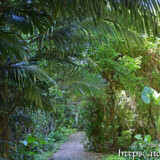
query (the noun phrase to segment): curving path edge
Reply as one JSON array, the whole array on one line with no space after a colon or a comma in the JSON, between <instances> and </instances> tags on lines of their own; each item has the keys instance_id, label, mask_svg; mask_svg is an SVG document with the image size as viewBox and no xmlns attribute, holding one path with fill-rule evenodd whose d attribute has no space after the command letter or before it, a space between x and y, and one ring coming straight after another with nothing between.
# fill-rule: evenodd
<instances>
[{"instance_id":1,"label":"curving path edge","mask_svg":"<svg viewBox=\"0 0 160 160\"><path fill-rule=\"evenodd\" d=\"M84 148L83 143L81 143L85 137L85 136L84 132L79 132L69 135L68 140L68 141L61 145L60 149L48 160L101 160L101 155L100 153L90 152L86 152Z\"/></svg>"}]
</instances>

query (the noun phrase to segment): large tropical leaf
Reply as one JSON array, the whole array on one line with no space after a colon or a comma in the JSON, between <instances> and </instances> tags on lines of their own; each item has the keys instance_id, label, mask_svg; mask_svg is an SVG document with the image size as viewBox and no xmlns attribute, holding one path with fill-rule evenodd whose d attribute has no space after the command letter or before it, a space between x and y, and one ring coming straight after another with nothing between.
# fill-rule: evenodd
<instances>
[{"instance_id":1,"label":"large tropical leaf","mask_svg":"<svg viewBox=\"0 0 160 160\"><path fill-rule=\"evenodd\" d=\"M152 99L158 102L160 98L160 94L158 93L156 93L158 92L150 87L145 86L143 90L142 89L141 97L143 101L143 102L148 104L151 103L151 99ZM158 104L160 104L159 102Z\"/></svg>"}]
</instances>

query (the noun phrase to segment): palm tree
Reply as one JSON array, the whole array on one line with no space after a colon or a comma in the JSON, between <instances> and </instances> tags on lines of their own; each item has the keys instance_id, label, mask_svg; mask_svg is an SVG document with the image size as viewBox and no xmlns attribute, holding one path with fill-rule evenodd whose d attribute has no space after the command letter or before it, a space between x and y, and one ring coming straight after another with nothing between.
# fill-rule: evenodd
<instances>
[{"instance_id":1,"label":"palm tree","mask_svg":"<svg viewBox=\"0 0 160 160\"><path fill-rule=\"evenodd\" d=\"M37 35L36 43L39 47L39 35L43 34L50 29L49 25L49 19L46 14L40 13L37 9L35 12L35 6L31 7L30 3L11 1L1 3L1 13L0 17L2 20L2 24L0 27L0 85L0 118L1 124L0 131L1 139L5 142L1 144L2 150L2 157L6 156L3 153L7 153L5 154L8 155L8 147L9 128L8 121L11 114L13 114L16 109L20 110L25 107L28 107L35 110L40 108L49 110L53 112L53 104L50 104L50 100L47 100L49 87L50 86L56 85L54 80L51 78L36 65L35 64L37 60L37 56L41 55L40 59L42 59L41 51L38 46L39 52L34 58L31 48L28 47L29 41L26 37L27 36L31 39L33 34L35 36L37 31ZM73 68L70 76L75 77L71 80L76 79L73 83L77 84L77 91L80 87L79 91L83 91L91 92L93 87L94 88L101 83L98 79L94 79L91 74L86 73L90 79L85 81L88 82L91 79L97 82L94 83L89 82L89 86L84 80L82 85L82 81L84 75L80 69L74 70ZM80 84L77 80L81 79ZM69 83L67 80L65 84Z\"/></svg>"}]
</instances>

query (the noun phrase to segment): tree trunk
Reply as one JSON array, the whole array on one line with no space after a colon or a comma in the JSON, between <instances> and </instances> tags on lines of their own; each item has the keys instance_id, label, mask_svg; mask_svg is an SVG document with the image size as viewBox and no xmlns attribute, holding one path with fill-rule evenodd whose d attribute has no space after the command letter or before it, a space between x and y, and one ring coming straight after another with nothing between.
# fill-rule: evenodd
<instances>
[{"instance_id":1,"label":"tree trunk","mask_svg":"<svg viewBox=\"0 0 160 160\"><path fill-rule=\"evenodd\" d=\"M113 77L114 73L110 72L112 73L106 73L105 70L102 74L102 77L108 81L109 82L111 83L108 86L107 93L106 91L107 97L107 106L109 106L110 114L110 119L108 121L108 126L111 125L113 129L112 130L113 147L116 149L117 149L118 141L116 126L116 118L115 120L116 112L116 100L115 96L116 82L113 81Z\"/></svg>"},{"instance_id":2,"label":"tree trunk","mask_svg":"<svg viewBox=\"0 0 160 160\"><path fill-rule=\"evenodd\" d=\"M0 123L0 144L1 148L0 151L0 155L5 158L8 159L9 153L9 128L8 119L4 121L2 122L4 123Z\"/></svg>"},{"instance_id":3,"label":"tree trunk","mask_svg":"<svg viewBox=\"0 0 160 160\"><path fill-rule=\"evenodd\" d=\"M110 88L111 92L110 95L111 93L109 101L110 111L110 118L111 124L113 129L112 130L113 146L116 150L117 149L118 141L117 133L116 126L116 117L115 119L116 113L116 108L115 99L115 95L114 90Z\"/></svg>"}]
</instances>

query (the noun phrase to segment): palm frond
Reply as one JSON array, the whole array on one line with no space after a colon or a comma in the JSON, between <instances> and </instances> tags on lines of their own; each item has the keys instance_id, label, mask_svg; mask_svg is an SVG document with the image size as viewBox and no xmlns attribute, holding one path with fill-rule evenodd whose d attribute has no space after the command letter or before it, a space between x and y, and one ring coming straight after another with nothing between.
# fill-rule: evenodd
<instances>
[{"instance_id":1,"label":"palm frond","mask_svg":"<svg viewBox=\"0 0 160 160\"><path fill-rule=\"evenodd\" d=\"M58 85L60 88L60 89L65 91L72 95L89 95L97 96L101 91L102 86L104 86L106 85L106 81L97 75L92 73L89 73L89 71L82 69L78 67L75 67L70 65L70 66L63 68L59 69L57 78L58 80ZM60 79L58 78L61 77Z\"/></svg>"},{"instance_id":2,"label":"palm frond","mask_svg":"<svg viewBox=\"0 0 160 160\"><path fill-rule=\"evenodd\" d=\"M71 77L72 78L68 79L68 83L67 81L65 82L69 87L70 88L71 88L70 92L71 94L86 95L90 95L95 96L100 95L101 89L103 85L104 87L105 80L100 77L97 76L99 75L92 74L87 71L82 71L78 73L76 72L78 71L73 71L71 75Z\"/></svg>"},{"instance_id":3,"label":"palm frond","mask_svg":"<svg viewBox=\"0 0 160 160\"><path fill-rule=\"evenodd\" d=\"M52 18L47 14L45 10L43 10L39 11L39 4L35 2L34 3L27 1L13 1L7 0L5 3L1 4L2 6L0 17L0 18L2 21L4 26L6 25L13 28L11 29L19 32L20 32L24 34L30 34L32 35L35 30L39 31L41 33L45 32L50 25L51 21Z\"/></svg>"},{"instance_id":4,"label":"palm frond","mask_svg":"<svg viewBox=\"0 0 160 160\"><path fill-rule=\"evenodd\" d=\"M105 9L105 4L106 4L105 0L98 1L96 0L62 0L61 1L57 0L46 0L48 1L39 0L41 8L48 7L50 11L52 11L54 18L58 18L62 16L68 17L66 16L70 15L68 16L73 17L73 15L81 17L81 15L87 15L94 16L94 15L98 16L102 15ZM68 12L67 13L67 14L64 13ZM47 6L46 5L47 3Z\"/></svg>"},{"instance_id":5,"label":"palm frond","mask_svg":"<svg viewBox=\"0 0 160 160\"><path fill-rule=\"evenodd\" d=\"M158 30L159 17L160 1L156 0L128 0L130 1L124 0L119 0L121 1L113 0L108 0L108 7L107 14L112 17L112 22L121 24L121 26L135 30L140 33L144 33L147 32L149 36L152 32L155 35L159 35Z\"/></svg>"},{"instance_id":6,"label":"palm frond","mask_svg":"<svg viewBox=\"0 0 160 160\"><path fill-rule=\"evenodd\" d=\"M117 23L110 22L104 18L103 20L103 17L95 27L94 25L94 21L92 20L88 20L83 23L82 24L84 28L88 33L89 31L91 36L96 38L94 39L100 42L103 38L104 40L109 36L110 38L122 40L126 43L126 46L138 45L142 45L143 43L143 39L135 32L126 28L125 28Z\"/></svg>"},{"instance_id":7,"label":"palm frond","mask_svg":"<svg viewBox=\"0 0 160 160\"><path fill-rule=\"evenodd\" d=\"M66 21L64 26L58 26L55 28L53 28L47 32L47 33L42 36L40 35L38 39L38 45L36 46L40 46L40 54L44 55L45 57L63 60L63 59L67 59L70 57L74 57L74 58L78 57L79 59L83 58L83 54L81 53L85 53L90 46L94 42L100 43L102 40L107 42L107 38L109 37L115 39L123 40L125 42L126 46L141 45L143 44L143 39L137 33L130 30L124 28L117 24L113 24L112 22L108 22L105 20L101 21L95 26L94 22L92 19L88 19L81 22L73 22L69 24Z\"/></svg>"},{"instance_id":8,"label":"palm frond","mask_svg":"<svg viewBox=\"0 0 160 160\"><path fill-rule=\"evenodd\" d=\"M47 88L48 83L55 85L55 81L51 78L44 72L41 69L34 65L30 65L25 62L20 62L22 63L14 63L16 64L10 63L6 64L0 68L0 85L3 86L8 87L6 88L14 87L16 92L20 92L25 98L29 102L31 102L35 104L35 106L43 107L42 98L42 94L46 92L48 87Z\"/></svg>"},{"instance_id":9,"label":"palm frond","mask_svg":"<svg viewBox=\"0 0 160 160\"><path fill-rule=\"evenodd\" d=\"M3 66L2 67L0 71L1 71L1 77L4 77L6 79L10 79L15 80L15 83L25 85L24 81L28 82L32 82L32 80L35 84L38 80L39 81L42 83L54 83L55 85L55 81L51 78L43 71L38 66L29 64L26 62L20 62L22 63L18 63L12 64L13 63L7 64L6 64Z\"/></svg>"},{"instance_id":10,"label":"palm frond","mask_svg":"<svg viewBox=\"0 0 160 160\"><path fill-rule=\"evenodd\" d=\"M11 32L4 30L0 30L0 60L1 58L0 64L4 64L7 60L9 58L13 60L11 61L15 61L24 59L27 54L27 50L25 45L24 45L23 41L18 38L17 35Z\"/></svg>"},{"instance_id":11,"label":"palm frond","mask_svg":"<svg viewBox=\"0 0 160 160\"><path fill-rule=\"evenodd\" d=\"M159 21L160 5L160 1L158 0L103 0L99 1L95 0L67 0L69 1L63 0L61 1L57 0L53 0L55 1L49 0L45 1L39 0L41 8L45 8L45 7L49 8L50 11L52 11L54 18L59 19L57 18L63 17L67 18L67 16L72 17L79 17L80 19L83 17L92 17L95 22L98 18L102 16L106 16L108 20L107 21L118 23L122 25L126 28L131 28L141 33L146 31L148 34L153 33L154 35L158 35L158 25Z\"/></svg>"}]
</instances>

